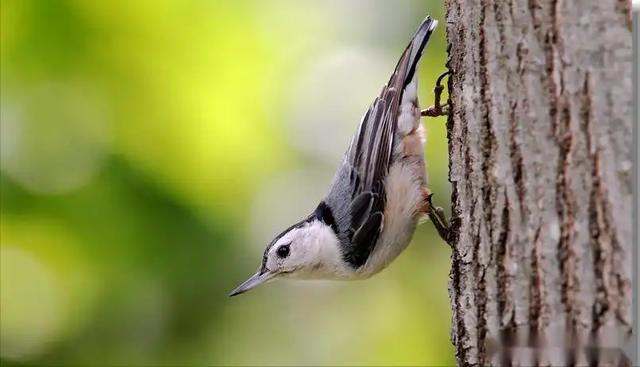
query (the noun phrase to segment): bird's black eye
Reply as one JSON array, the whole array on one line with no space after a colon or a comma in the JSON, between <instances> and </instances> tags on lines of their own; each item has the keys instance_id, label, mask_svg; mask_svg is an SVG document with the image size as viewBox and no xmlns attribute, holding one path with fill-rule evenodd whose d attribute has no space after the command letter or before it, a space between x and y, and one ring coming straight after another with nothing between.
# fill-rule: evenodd
<instances>
[{"instance_id":1,"label":"bird's black eye","mask_svg":"<svg viewBox=\"0 0 640 367\"><path fill-rule=\"evenodd\" d=\"M287 257L289 255L290 251L290 244L284 244L286 245L281 245L276 251L278 257L283 258Z\"/></svg>"}]
</instances>

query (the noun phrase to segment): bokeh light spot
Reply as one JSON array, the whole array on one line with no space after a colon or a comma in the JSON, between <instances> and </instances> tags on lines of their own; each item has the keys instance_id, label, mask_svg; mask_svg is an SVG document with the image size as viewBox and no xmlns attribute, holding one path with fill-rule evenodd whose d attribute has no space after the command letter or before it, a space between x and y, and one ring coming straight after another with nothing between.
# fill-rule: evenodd
<instances>
[{"instance_id":1,"label":"bokeh light spot","mask_svg":"<svg viewBox=\"0 0 640 367\"><path fill-rule=\"evenodd\" d=\"M0 159L2 170L28 190L38 194L51 193L65 193L83 186L98 172L104 159L106 146L109 141L109 129L107 125L104 110L97 98L80 86L73 86L60 83L46 83L5 97L3 93L0 132L2 139L2 149Z\"/></svg>"},{"instance_id":2,"label":"bokeh light spot","mask_svg":"<svg viewBox=\"0 0 640 367\"><path fill-rule=\"evenodd\" d=\"M303 151L333 164L337 163L344 153L352 136L363 116L391 74L393 67L387 56L378 52L354 48L343 48L330 53L321 58L309 67L294 85L290 99L289 113L287 121L292 132L290 136L292 145Z\"/></svg>"},{"instance_id":3,"label":"bokeh light spot","mask_svg":"<svg viewBox=\"0 0 640 367\"><path fill-rule=\"evenodd\" d=\"M0 354L3 358L18 360L32 356L42 351L48 343L54 340L61 324L64 298L50 271L32 255L17 247L2 244L0 248L0 309L2 313L2 321L0 325Z\"/></svg>"}]
</instances>

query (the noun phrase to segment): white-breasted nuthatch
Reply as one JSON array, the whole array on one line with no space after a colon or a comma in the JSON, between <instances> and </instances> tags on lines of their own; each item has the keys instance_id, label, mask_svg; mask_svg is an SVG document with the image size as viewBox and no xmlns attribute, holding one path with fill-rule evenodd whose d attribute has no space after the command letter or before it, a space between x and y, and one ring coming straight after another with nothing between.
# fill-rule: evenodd
<instances>
[{"instance_id":1,"label":"white-breasted nuthatch","mask_svg":"<svg viewBox=\"0 0 640 367\"><path fill-rule=\"evenodd\" d=\"M432 116L434 109L420 111L417 95L417 66L424 48L438 22L428 16L422 23L401 57L390 79L364 116L326 195L312 214L286 229L273 239L264 252L259 271L231 292L230 296L238 295L276 277L286 277L304 279L361 279L370 277L383 269L407 247L420 220L429 214L441 234L447 225L440 209L432 208L428 187L424 155L425 133L420 121L421 114ZM437 94L436 110L441 111Z\"/></svg>"}]
</instances>

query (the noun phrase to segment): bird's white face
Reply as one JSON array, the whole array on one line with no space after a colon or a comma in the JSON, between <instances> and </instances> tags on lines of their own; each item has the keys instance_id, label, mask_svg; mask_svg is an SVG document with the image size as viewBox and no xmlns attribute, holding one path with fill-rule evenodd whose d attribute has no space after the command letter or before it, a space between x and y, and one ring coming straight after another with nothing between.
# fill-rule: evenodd
<instances>
[{"instance_id":1,"label":"bird's white face","mask_svg":"<svg viewBox=\"0 0 640 367\"><path fill-rule=\"evenodd\" d=\"M258 285L279 277L286 277L304 279L339 279L347 277L351 272L343 261L338 239L331 228L318 220L313 220L290 229L279 236L267 248L264 253L262 265L257 273L233 291L231 295L243 293Z\"/></svg>"}]
</instances>

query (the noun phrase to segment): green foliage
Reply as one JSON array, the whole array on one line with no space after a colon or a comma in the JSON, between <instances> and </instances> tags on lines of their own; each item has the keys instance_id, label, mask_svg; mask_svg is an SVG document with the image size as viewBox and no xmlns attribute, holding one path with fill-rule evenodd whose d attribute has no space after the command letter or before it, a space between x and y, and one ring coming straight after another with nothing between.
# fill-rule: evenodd
<instances>
[{"instance_id":1,"label":"green foliage","mask_svg":"<svg viewBox=\"0 0 640 367\"><path fill-rule=\"evenodd\" d=\"M362 112L384 82L414 28L428 12L442 20L440 4L371 2L225 1L95 1L3 0L1 11L1 98L0 245L1 265L0 312L0 353L3 363L108 364L453 364L447 295L448 251L428 223L419 228L412 246L389 269L370 280L359 282L279 282L230 300L225 294L258 266L262 248L281 227L307 213L320 198ZM430 135L427 154L435 201L447 203L445 121L426 121ZM440 26L421 71L423 105L432 101L431 86L444 68L444 27ZM303 83L318 70L333 72L353 66L346 54L375 71L364 85L335 90L336 83L348 83L349 79ZM335 137L316 134L307 126L318 126L318 118ZM309 137L320 146L329 141L326 155L305 141ZM321 118L323 112L331 112L335 119ZM342 111L331 108L342 101Z\"/></svg>"}]
</instances>

